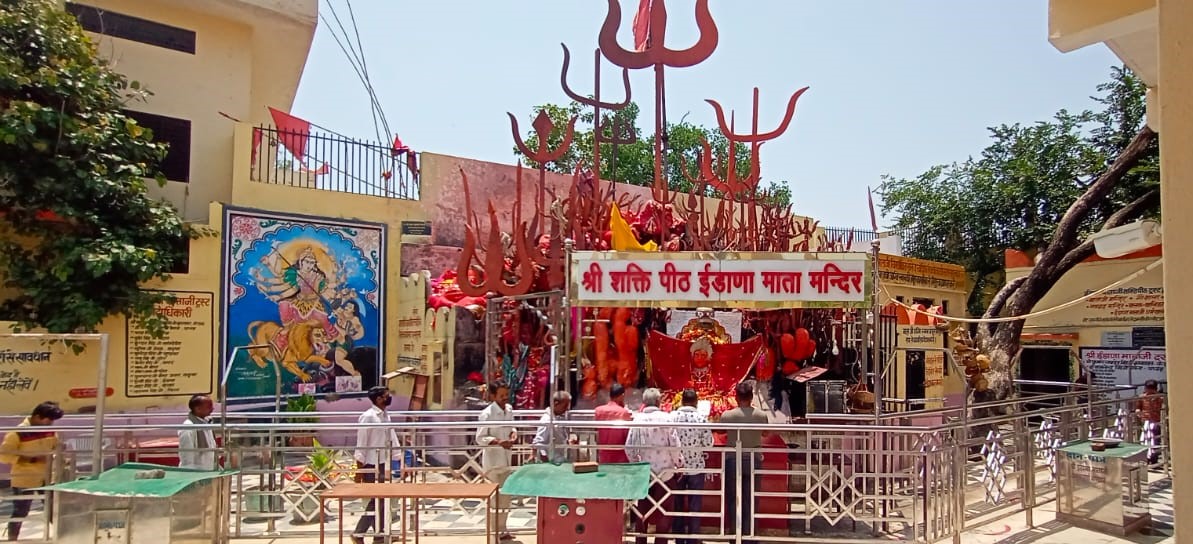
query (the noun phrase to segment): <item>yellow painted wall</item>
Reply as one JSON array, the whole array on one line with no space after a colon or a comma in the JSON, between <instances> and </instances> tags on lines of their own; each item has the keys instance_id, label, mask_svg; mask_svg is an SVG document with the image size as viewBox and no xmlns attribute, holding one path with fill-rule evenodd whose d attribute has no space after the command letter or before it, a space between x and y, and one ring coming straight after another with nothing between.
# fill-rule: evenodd
<instances>
[{"instance_id":1,"label":"yellow painted wall","mask_svg":"<svg viewBox=\"0 0 1193 544\"><path fill-rule=\"evenodd\" d=\"M196 54L190 54L128 40L92 34L100 55L109 58L116 70L137 81L154 93L146 102L132 102L128 109L191 120L191 178L189 183L170 181L164 189L152 184L151 193L165 198L177 207L187 220L206 220L210 202L230 200L231 194L232 122L221 116L220 111L241 120L251 116L250 100L253 57L244 53L250 50L253 29L239 22L181 8L176 4L135 0L89 0L88 4L196 32Z\"/></svg>"},{"instance_id":2,"label":"yellow painted wall","mask_svg":"<svg viewBox=\"0 0 1193 544\"><path fill-rule=\"evenodd\" d=\"M947 306L949 315L962 316L966 315L967 295L966 274L963 267L906 257L899 257L880 254L879 270L880 282L879 300L883 307L901 297L905 304L913 304L917 298L932 300L934 304ZM924 398L951 398L965 393L965 384L961 375L953 369L941 353L926 352L926 378L930 383L925 389ZM931 326L900 324L897 329L899 347L948 347L945 333L937 332L933 341L925 341L930 335ZM902 371L892 375L884 382L888 389L883 397L906 397L906 373ZM896 352L896 365L901 370L905 368L906 352L901 350ZM925 405L928 409L941 407L942 403L935 402ZM932 368L941 368L940 374L936 375ZM932 383L936 379L941 383Z\"/></svg>"},{"instance_id":3,"label":"yellow painted wall","mask_svg":"<svg viewBox=\"0 0 1193 544\"><path fill-rule=\"evenodd\" d=\"M1077 333L1079 346L1095 347L1102 345L1103 332L1130 332L1133 327L1153 327L1164 326L1164 304L1163 265L1146 273L1118 288L1080 304L1052 313L1027 320L1024 333ZM1156 261L1157 256L1137 259L1117 259L1082 263L1070 270L1032 310L1037 311L1053 307L1079 298L1090 292L1111 284L1128 276ZM1027 275L1032 268L1012 268L1007 270L1007 281Z\"/></svg>"},{"instance_id":4,"label":"yellow painted wall","mask_svg":"<svg viewBox=\"0 0 1193 544\"><path fill-rule=\"evenodd\" d=\"M128 352L127 321L124 316L112 316L103 322L96 332L109 334L108 387L113 390L107 401L107 408L115 412L148 408L184 406L191 394L212 392L216 376L219 308L221 303L219 286L220 264L220 239L212 237L191 241L191 263L188 274L175 274L169 282L150 284L146 288L205 293L211 302L209 306L175 304L179 308L191 307L192 317L179 316L173 321L202 323L199 317L202 312L209 312L208 326L186 333L176 355L164 352L154 357L141 350L155 368L169 374L158 378L159 387L168 387L164 380L175 379L173 395L136 396L138 385L129 383L129 375L145 376L153 372L144 364L130 373ZM47 400L59 401L68 412L95 405L95 398L72 398L70 390L97 387L97 364L100 355L99 342L81 342L85 350L77 354L62 344L0 336L0 389L9 389L0 395L0 414L24 413L40 402ZM51 353L48 361L17 363L2 360L7 353ZM27 377L37 382L21 389L21 380ZM0 331L10 332L9 324L0 323ZM218 206L213 206L213 213L218 215ZM131 384L133 396L128 395Z\"/></svg>"}]
</instances>

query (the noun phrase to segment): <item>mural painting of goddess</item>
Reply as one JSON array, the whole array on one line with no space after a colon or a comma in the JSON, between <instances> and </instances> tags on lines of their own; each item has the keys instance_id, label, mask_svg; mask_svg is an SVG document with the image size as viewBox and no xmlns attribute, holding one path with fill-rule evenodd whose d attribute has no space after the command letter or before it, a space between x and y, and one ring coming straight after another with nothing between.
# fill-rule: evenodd
<instances>
[{"instance_id":1,"label":"mural painting of goddess","mask_svg":"<svg viewBox=\"0 0 1193 544\"><path fill-rule=\"evenodd\" d=\"M232 369L228 395L244 397L273 396L273 362L283 370L283 394L313 390L317 393L354 393L377 384L381 362L383 255L383 225L345 223L230 211L226 220L225 255L228 273L226 290L225 348L229 356L236 345L270 346L245 350Z\"/></svg>"}]
</instances>

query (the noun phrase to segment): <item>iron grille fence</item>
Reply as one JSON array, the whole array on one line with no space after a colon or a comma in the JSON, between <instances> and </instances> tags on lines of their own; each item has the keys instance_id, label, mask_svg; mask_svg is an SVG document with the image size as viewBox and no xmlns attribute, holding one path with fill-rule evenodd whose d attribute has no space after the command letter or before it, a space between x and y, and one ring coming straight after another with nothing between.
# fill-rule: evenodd
<instances>
[{"instance_id":1,"label":"iron grille fence","mask_svg":"<svg viewBox=\"0 0 1193 544\"><path fill-rule=\"evenodd\" d=\"M319 132L294 132L271 126L262 125L253 128L251 163L251 179L257 182L354 194L411 200L419 200L420 189L417 153L404 149L395 149L388 145Z\"/></svg>"}]
</instances>

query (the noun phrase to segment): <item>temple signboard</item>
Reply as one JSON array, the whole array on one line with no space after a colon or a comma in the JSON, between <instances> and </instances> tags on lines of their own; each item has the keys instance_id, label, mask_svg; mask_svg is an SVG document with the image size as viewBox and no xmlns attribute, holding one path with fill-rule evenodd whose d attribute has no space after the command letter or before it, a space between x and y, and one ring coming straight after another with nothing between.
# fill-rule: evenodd
<instances>
[{"instance_id":1,"label":"temple signboard","mask_svg":"<svg viewBox=\"0 0 1193 544\"><path fill-rule=\"evenodd\" d=\"M863 253L634 252L572 252L570 263L570 300L575 306L756 308L865 307L871 303L870 257Z\"/></svg>"}]
</instances>

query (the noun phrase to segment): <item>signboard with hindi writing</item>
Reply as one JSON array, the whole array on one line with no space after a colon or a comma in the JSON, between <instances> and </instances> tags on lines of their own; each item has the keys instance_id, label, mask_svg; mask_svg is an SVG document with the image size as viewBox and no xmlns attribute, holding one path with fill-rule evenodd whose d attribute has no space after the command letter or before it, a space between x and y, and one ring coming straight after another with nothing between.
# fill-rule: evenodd
<instances>
[{"instance_id":1,"label":"signboard with hindi writing","mask_svg":"<svg viewBox=\"0 0 1193 544\"><path fill-rule=\"evenodd\" d=\"M1133 385L1140 386L1151 378L1163 383L1167 381L1166 353L1165 349L1139 348L1080 347L1079 354L1082 363L1093 372L1093 385L1100 386Z\"/></svg>"},{"instance_id":2,"label":"signboard with hindi writing","mask_svg":"<svg viewBox=\"0 0 1193 544\"><path fill-rule=\"evenodd\" d=\"M886 283L933 289L967 292L966 282L967 278L965 269L961 266L887 254L879 254L879 281Z\"/></svg>"},{"instance_id":3,"label":"signboard with hindi writing","mask_svg":"<svg viewBox=\"0 0 1193 544\"><path fill-rule=\"evenodd\" d=\"M214 358L214 337L215 331L214 308L215 293L209 292L169 291L175 300L157 305L155 311L168 319L167 330L162 338L153 338L137 320L129 319L126 325L126 372L125 393L128 398L184 396L211 392L213 388L212 362Z\"/></svg>"},{"instance_id":4,"label":"signboard with hindi writing","mask_svg":"<svg viewBox=\"0 0 1193 544\"><path fill-rule=\"evenodd\" d=\"M842 307L864 307L869 305L872 286L869 255L863 253L629 252L572 252L570 264L570 295L572 304L577 306L759 308Z\"/></svg>"},{"instance_id":5,"label":"signboard with hindi writing","mask_svg":"<svg viewBox=\"0 0 1193 544\"><path fill-rule=\"evenodd\" d=\"M77 341L78 347L86 348L78 356L62 340L50 340L25 336L0 336L0 413L7 415L17 414L28 415L30 409L42 401L51 400L60 402L65 409L95 403L97 379L95 370L99 352L97 341Z\"/></svg>"}]
</instances>

